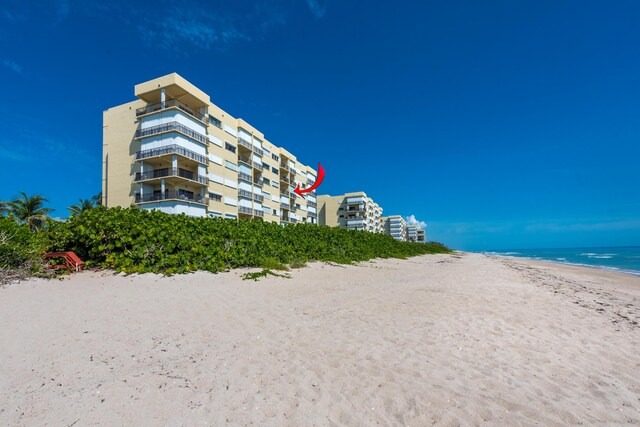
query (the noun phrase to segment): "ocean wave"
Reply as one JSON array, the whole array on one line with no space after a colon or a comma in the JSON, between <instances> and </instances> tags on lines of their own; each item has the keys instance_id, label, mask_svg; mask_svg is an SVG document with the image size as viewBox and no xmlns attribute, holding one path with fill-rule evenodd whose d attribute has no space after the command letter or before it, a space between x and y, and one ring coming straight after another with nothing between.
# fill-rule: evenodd
<instances>
[{"instance_id":1,"label":"ocean wave","mask_svg":"<svg viewBox=\"0 0 640 427\"><path fill-rule=\"evenodd\" d=\"M598 255L595 253L581 253L578 255L583 256L589 256Z\"/></svg>"},{"instance_id":2,"label":"ocean wave","mask_svg":"<svg viewBox=\"0 0 640 427\"><path fill-rule=\"evenodd\" d=\"M599 259L609 259L613 258L613 256L607 255L593 255L588 257L588 258Z\"/></svg>"},{"instance_id":3,"label":"ocean wave","mask_svg":"<svg viewBox=\"0 0 640 427\"><path fill-rule=\"evenodd\" d=\"M566 261L567 259L568 258L558 257L560 258L556 258L556 260L561 261Z\"/></svg>"}]
</instances>

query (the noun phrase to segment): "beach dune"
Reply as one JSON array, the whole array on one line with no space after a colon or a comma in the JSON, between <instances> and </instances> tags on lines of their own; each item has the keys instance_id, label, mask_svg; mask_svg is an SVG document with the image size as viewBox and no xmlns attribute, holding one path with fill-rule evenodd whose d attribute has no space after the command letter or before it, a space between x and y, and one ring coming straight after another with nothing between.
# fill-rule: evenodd
<instances>
[{"instance_id":1,"label":"beach dune","mask_svg":"<svg viewBox=\"0 0 640 427\"><path fill-rule=\"evenodd\" d=\"M59 280L34 279L0 289L0 425L278 425L497 425L640 424L640 277L517 259L463 253L452 255L431 255L402 260L378 260L349 267L317 262L291 272L292 278L269 277L256 282L241 280L242 270L219 274L199 273L170 277L147 275L122 276L107 272L84 272Z\"/></svg>"}]
</instances>

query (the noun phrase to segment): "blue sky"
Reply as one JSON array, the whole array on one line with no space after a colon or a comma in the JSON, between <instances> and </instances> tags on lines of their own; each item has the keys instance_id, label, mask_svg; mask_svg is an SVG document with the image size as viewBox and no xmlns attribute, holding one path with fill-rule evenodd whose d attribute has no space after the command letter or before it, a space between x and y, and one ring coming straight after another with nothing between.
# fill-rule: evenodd
<instances>
[{"instance_id":1,"label":"blue sky","mask_svg":"<svg viewBox=\"0 0 640 427\"><path fill-rule=\"evenodd\" d=\"M0 5L0 77L4 85L0 110L1 199L10 199L20 191L47 195L58 216L67 216L66 207L101 190L102 110L133 99L133 84L176 71L209 94L218 105L262 130L272 142L290 149L306 164L322 163L327 172L320 194L364 190L383 206L385 214L411 215L428 223L428 238L467 250L640 244L640 3L636 1L523 1L369 2L314 0L224 1L156 1L146 6L139 2L29 1L4 0Z\"/></svg>"}]
</instances>

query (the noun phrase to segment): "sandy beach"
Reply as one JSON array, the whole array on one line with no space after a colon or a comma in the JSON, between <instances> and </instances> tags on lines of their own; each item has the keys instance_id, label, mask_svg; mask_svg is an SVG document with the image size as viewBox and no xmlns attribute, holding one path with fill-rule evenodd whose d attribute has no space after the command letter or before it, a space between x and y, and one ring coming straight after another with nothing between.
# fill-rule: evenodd
<instances>
[{"instance_id":1,"label":"sandy beach","mask_svg":"<svg viewBox=\"0 0 640 427\"><path fill-rule=\"evenodd\" d=\"M85 272L57 280L34 279L0 289L0 426L167 425L401 425L406 426L495 424L499 425L640 424L640 277L525 260L464 253L453 255L431 255L402 260L378 260L353 266L313 263L291 272L292 278L268 277L257 282L240 280L244 269L221 274L200 273L170 277L151 275L120 276L109 272Z\"/></svg>"}]
</instances>

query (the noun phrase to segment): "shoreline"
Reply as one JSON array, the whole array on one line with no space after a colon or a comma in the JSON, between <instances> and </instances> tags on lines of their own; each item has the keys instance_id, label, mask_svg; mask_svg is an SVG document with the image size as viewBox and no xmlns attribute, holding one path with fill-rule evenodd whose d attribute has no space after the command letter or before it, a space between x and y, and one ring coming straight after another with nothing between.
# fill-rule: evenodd
<instances>
[{"instance_id":1,"label":"shoreline","mask_svg":"<svg viewBox=\"0 0 640 427\"><path fill-rule=\"evenodd\" d=\"M558 260L553 260L523 256L505 255L490 252L466 252L468 253L472 253L484 255L490 257L501 257L515 259L535 261L557 265L571 266L576 267L582 267L595 270L616 273L633 276L640 277L640 270L629 270L616 267L611 267L599 265L579 263L574 263ZM463 250L458 252L464 252Z\"/></svg>"},{"instance_id":2,"label":"shoreline","mask_svg":"<svg viewBox=\"0 0 640 427\"><path fill-rule=\"evenodd\" d=\"M56 280L32 279L0 289L0 344L0 366L5 374L0 379L0 425L91 425L95 424L184 425L227 422L232 425L473 425L480 424L521 425L613 424L640 423L640 324L640 280L635 276L523 259L460 253L421 256L405 259L379 259L348 266L318 262L290 271L291 278L267 276L257 282L241 280L242 273L259 269L238 269L216 274L200 272L171 276L87 271Z\"/></svg>"}]
</instances>

